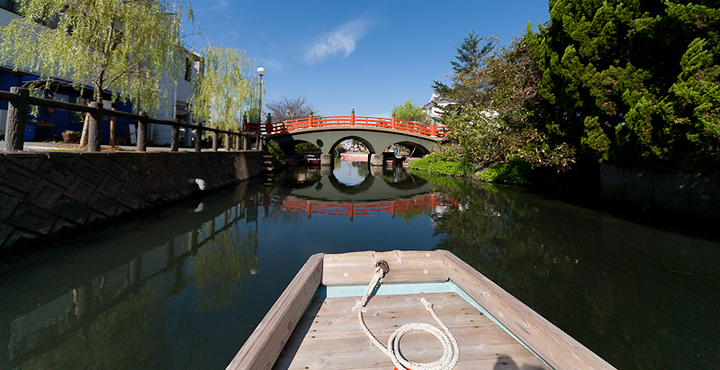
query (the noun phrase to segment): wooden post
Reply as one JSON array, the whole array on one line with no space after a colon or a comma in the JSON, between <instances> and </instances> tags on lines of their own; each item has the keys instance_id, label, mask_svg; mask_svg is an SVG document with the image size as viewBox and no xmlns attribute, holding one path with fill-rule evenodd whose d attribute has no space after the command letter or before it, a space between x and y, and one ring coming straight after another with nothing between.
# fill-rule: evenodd
<instances>
[{"instance_id":1,"label":"wooden post","mask_svg":"<svg viewBox=\"0 0 720 370\"><path fill-rule=\"evenodd\" d=\"M202 122L198 122L197 124L198 128L196 129L195 142L195 152L201 152L201 144L203 132L202 128Z\"/></svg>"},{"instance_id":2,"label":"wooden post","mask_svg":"<svg viewBox=\"0 0 720 370\"><path fill-rule=\"evenodd\" d=\"M216 152L218 151L218 135L217 131L213 131L212 144L212 150ZM215 130L219 129L218 128L218 126L214 126Z\"/></svg>"},{"instance_id":3,"label":"wooden post","mask_svg":"<svg viewBox=\"0 0 720 370\"><path fill-rule=\"evenodd\" d=\"M174 238L168 241L165 245L166 253L165 252L166 258L165 256L166 262L166 267L169 267L173 265L174 257Z\"/></svg>"},{"instance_id":4,"label":"wooden post","mask_svg":"<svg viewBox=\"0 0 720 370\"><path fill-rule=\"evenodd\" d=\"M231 135L226 133L225 135L224 133L225 143L225 149L228 153L229 152L231 147L232 137Z\"/></svg>"},{"instance_id":5,"label":"wooden post","mask_svg":"<svg viewBox=\"0 0 720 370\"><path fill-rule=\"evenodd\" d=\"M141 119L137 121L137 139L136 150L140 152L146 151L146 136L148 121L148 116L146 112L140 112Z\"/></svg>"},{"instance_id":6,"label":"wooden post","mask_svg":"<svg viewBox=\"0 0 720 370\"><path fill-rule=\"evenodd\" d=\"M313 113L311 112L309 116L309 128L312 128L313 126Z\"/></svg>"},{"instance_id":7,"label":"wooden post","mask_svg":"<svg viewBox=\"0 0 720 370\"><path fill-rule=\"evenodd\" d=\"M355 113L354 109L352 109L351 116L351 120L350 125L353 126L355 125Z\"/></svg>"},{"instance_id":8,"label":"wooden post","mask_svg":"<svg viewBox=\"0 0 720 370\"><path fill-rule=\"evenodd\" d=\"M265 142L264 144L265 139L261 137L259 132L258 131L257 140L257 150L259 151L263 151Z\"/></svg>"},{"instance_id":9,"label":"wooden post","mask_svg":"<svg viewBox=\"0 0 720 370\"><path fill-rule=\"evenodd\" d=\"M207 231L208 239L212 239L216 231L215 219L214 218L210 220L209 220L206 225L207 225Z\"/></svg>"},{"instance_id":10,"label":"wooden post","mask_svg":"<svg viewBox=\"0 0 720 370\"><path fill-rule=\"evenodd\" d=\"M220 228L218 229L223 230L227 226L228 222L228 214L227 210L223 212L222 212L220 216L221 221L220 222Z\"/></svg>"},{"instance_id":11,"label":"wooden post","mask_svg":"<svg viewBox=\"0 0 720 370\"><path fill-rule=\"evenodd\" d=\"M391 129L395 129L395 122L396 124L395 114L393 113L391 117Z\"/></svg>"},{"instance_id":12,"label":"wooden post","mask_svg":"<svg viewBox=\"0 0 720 370\"><path fill-rule=\"evenodd\" d=\"M110 121L109 146L114 147L116 142L116 118L113 114L112 116L111 114ZM115 111L115 108L111 108L111 111Z\"/></svg>"},{"instance_id":13,"label":"wooden post","mask_svg":"<svg viewBox=\"0 0 720 370\"><path fill-rule=\"evenodd\" d=\"M88 122L88 135L87 152L95 152L100 151L101 138L103 114L102 109L103 111L102 105L95 101L90 103L90 107L95 109L90 114Z\"/></svg>"},{"instance_id":14,"label":"wooden post","mask_svg":"<svg viewBox=\"0 0 720 370\"><path fill-rule=\"evenodd\" d=\"M30 90L18 87L11 87L10 92L17 95L17 100L9 101L9 108L7 116L7 121L5 139L6 151L19 151L23 150L24 144L24 137L29 101L29 91Z\"/></svg>"},{"instance_id":15,"label":"wooden post","mask_svg":"<svg viewBox=\"0 0 720 370\"><path fill-rule=\"evenodd\" d=\"M174 152L178 152L179 142L179 132L180 129L178 125L177 126L178 121L176 117L174 120L176 124L172 125L171 132L171 136L170 151Z\"/></svg>"},{"instance_id":16,"label":"wooden post","mask_svg":"<svg viewBox=\"0 0 720 370\"><path fill-rule=\"evenodd\" d=\"M436 136L436 127L434 122L431 122L430 127L430 136Z\"/></svg>"},{"instance_id":17,"label":"wooden post","mask_svg":"<svg viewBox=\"0 0 720 370\"><path fill-rule=\"evenodd\" d=\"M242 136L241 131L239 128L238 131L237 135L235 135L235 149L236 151L240 151L241 149L241 140Z\"/></svg>"}]
</instances>

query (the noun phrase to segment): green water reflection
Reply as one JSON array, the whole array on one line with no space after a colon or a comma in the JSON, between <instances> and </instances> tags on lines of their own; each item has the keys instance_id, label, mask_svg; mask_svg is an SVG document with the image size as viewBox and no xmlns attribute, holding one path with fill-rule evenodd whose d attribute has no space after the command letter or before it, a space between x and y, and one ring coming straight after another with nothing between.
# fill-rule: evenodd
<instances>
[{"instance_id":1,"label":"green water reflection","mask_svg":"<svg viewBox=\"0 0 720 370\"><path fill-rule=\"evenodd\" d=\"M603 213L572 206L558 201L500 187L444 181L442 192L459 200L459 207L433 216L436 234L441 238L436 247L450 250L551 321L620 369L714 369L720 360L720 311L720 246L717 242L632 223Z\"/></svg>"},{"instance_id":2,"label":"green water reflection","mask_svg":"<svg viewBox=\"0 0 720 370\"><path fill-rule=\"evenodd\" d=\"M720 242L625 220L607 214L516 189L411 174L401 169L370 169L366 163L337 162L334 168L302 168L276 175L271 184L254 181L84 236L31 262L4 265L0 277L0 369L195 369L224 368L303 263L312 253L404 249L449 249L619 369L715 369L720 361L719 279Z\"/></svg>"}]
</instances>

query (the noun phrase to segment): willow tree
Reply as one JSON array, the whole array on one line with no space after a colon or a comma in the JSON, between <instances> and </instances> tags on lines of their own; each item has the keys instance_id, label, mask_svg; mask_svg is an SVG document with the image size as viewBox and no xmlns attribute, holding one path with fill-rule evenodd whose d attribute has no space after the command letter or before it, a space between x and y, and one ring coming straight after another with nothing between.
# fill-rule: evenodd
<instances>
[{"instance_id":1,"label":"willow tree","mask_svg":"<svg viewBox=\"0 0 720 370\"><path fill-rule=\"evenodd\" d=\"M412 101L412 99L410 99L397 106L393 106L392 113L396 119L408 121L412 121L426 124L430 122L430 118L426 111L420 106L415 105Z\"/></svg>"},{"instance_id":2,"label":"willow tree","mask_svg":"<svg viewBox=\"0 0 720 370\"><path fill-rule=\"evenodd\" d=\"M223 129L238 129L243 111L259 107L259 84L254 80L255 64L253 59L248 58L245 51L232 48L225 48L210 46L202 52L202 67L197 77L194 92L191 98L196 119L208 122L213 126L217 126Z\"/></svg>"},{"instance_id":3,"label":"willow tree","mask_svg":"<svg viewBox=\"0 0 720 370\"><path fill-rule=\"evenodd\" d=\"M72 81L72 85L80 91L90 85L93 90L93 100L102 106L104 92L110 92L112 101L131 101L134 109L154 113L159 107L163 92L159 85L163 76L175 76L183 60L182 24L185 19L194 24L192 10L189 5L161 0L128 1L116 0L18 0L19 14L23 17L14 20L0 31L0 57L14 65L16 70L20 68L39 74L40 87L47 88L52 81L59 78Z\"/></svg>"}]
</instances>

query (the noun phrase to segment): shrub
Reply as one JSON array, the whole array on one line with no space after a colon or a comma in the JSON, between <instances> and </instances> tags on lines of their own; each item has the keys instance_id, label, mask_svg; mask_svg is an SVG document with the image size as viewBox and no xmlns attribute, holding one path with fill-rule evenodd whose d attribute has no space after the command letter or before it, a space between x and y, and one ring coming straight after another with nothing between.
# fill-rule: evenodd
<instances>
[{"instance_id":1,"label":"shrub","mask_svg":"<svg viewBox=\"0 0 720 370\"><path fill-rule=\"evenodd\" d=\"M277 164L281 165L285 165L287 163L284 159L284 153L281 147L277 142L273 140L269 140L267 143L267 150L270 155L272 155L272 161Z\"/></svg>"},{"instance_id":2,"label":"shrub","mask_svg":"<svg viewBox=\"0 0 720 370\"><path fill-rule=\"evenodd\" d=\"M519 184L523 185L528 183L531 175L532 166L529 162L517 160L501 164L494 165L484 170L478 177L480 180L489 182L502 183Z\"/></svg>"},{"instance_id":3,"label":"shrub","mask_svg":"<svg viewBox=\"0 0 720 370\"><path fill-rule=\"evenodd\" d=\"M471 175L474 171L474 166L470 163L464 160L448 160L446 156L435 153L432 153L417 161L412 162L409 164L409 168L428 172L438 174L450 176L464 176Z\"/></svg>"}]
</instances>

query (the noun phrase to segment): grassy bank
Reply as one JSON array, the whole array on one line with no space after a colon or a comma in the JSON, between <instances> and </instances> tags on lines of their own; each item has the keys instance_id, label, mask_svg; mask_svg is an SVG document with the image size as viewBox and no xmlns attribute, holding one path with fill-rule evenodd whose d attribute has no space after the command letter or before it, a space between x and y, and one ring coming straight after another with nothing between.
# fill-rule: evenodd
<instances>
[{"instance_id":1,"label":"grassy bank","mask_svg":"<svg viewBox=\"0 0 720 370\"><path fill-rule=\"evenodd\" d=\"M524 185L531 183L533 176L533 168L530 163L523 161L512 161L507 163L495 165L489 167L481 170L476 170L473 164L462 159L458 159L446 154L436 153L431 153L420 160L409 163L409 168L445 176L472 178L488 182Z\"/></svg>"}]
</instances>

